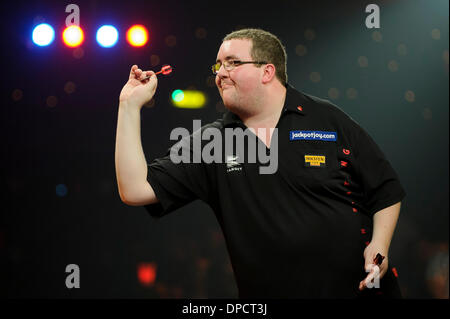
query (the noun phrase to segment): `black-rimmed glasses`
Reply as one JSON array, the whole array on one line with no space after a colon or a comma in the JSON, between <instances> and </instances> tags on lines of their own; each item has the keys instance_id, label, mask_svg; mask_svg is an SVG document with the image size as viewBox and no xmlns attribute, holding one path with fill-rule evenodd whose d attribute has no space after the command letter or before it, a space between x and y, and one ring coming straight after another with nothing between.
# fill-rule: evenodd
<instances>
[{"instance_id":1,"label":"black-rimmed glasses","mask_svg":"<svg viewBox=\"0 0 450 319\"><path fill-rule=\"evenodd\" d=\"M267 62L259 61L249 61L231 60L226 60L222 63L223 62L218 62L212 65L212 71L214 75L216 75L223 63L223 65L226 71L230 71L234 69L237 66L244 64L259 64L259 65L263 64L267 64Z\"/></svg>"}]
</instances>

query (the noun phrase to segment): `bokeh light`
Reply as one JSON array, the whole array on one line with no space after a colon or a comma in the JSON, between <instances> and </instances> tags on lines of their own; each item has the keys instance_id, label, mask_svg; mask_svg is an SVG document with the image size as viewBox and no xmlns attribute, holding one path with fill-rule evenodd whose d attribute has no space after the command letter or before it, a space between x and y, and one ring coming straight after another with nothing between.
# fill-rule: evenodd
<instances>
[{"instance_id":1,"label":"bokeh light","mask_svg":"<svg viewBox=\"0 0 450 319\"><path fill-rule=\"evenodd\" d=\"M133 25L133 26L129 28L126 34L126 38L129 44L135 47L141 47L145 45L148 41L148 32L146 28L142 25Z\"/></svg>"},{"instance_id":2,"label":"bokeh light","mask_svg":"<svg viewBox=\"0 0 450 319\"><path fill-rule=\"evenodd\" d=\"M22 99L23 97L23 91L19 89L16 89L12 92L12 96L11 96L13 100L14 101L16 102Z\"/></svg>"},{"instance_id":3,"label":"bokeh light","mask_svg":"<svg viewBox=\"0 0 450 319\"><path fill-rule=\"evenodd\" d=\"M204 106L206 102L206 97L204 93L200 91L197 91L193 89L188 89L186 90L177 90L173 91L172 96L172 103L175 107L182 108L187 108L192 109L205 107Z\"/></svg>"},{"instance_id":4,"label":"bokeh light","mask_svg":"<svg viewBox=\"0 0 450 319\"><path fill-rule=\"evenodd\" d=\"M149 286L154 284L156 277L156 271L157 267L155 263L139 263L137 268L137 273L138 279L141 285L145 286Z\"/></svg>"},{"instance_id":5,"label":"bokeh light","mask_svg":"<svg viewBox=\"0 0 450 319\"><path fill-rule=\"evenodd\" d=\"M314 30L312 29L307 29L304 34L306 40L311 41L315 39L316 38L316 34Z\"/></svg>"},{"instance_id":6,"label":"bokeh light","mask_svg":"<svg viewBox=\"0 0 450 319\"><path fill-rule=\"evenodd\" d=\"M372 34L372 37L373 41L378 42L382 42L383 37L381 33L382 32L376 31L375 30Z\"/></svg>"},{"instance_id":7,"label":"bokeh light","mask_svg":"<svg viewBox=\"0 0 450 319\"><path fill-rule=\"evenodd\" d=\"M321 76L319 72L311 72L310 75L310 79L313 83L317 83L321 81Z\"/></svg>"},{"instance_id":8,"label":"bokeh light","mask_svg":"<svg viewBox=\"0 0 450 319\"><path fill-rule=\"evenodd\" d=\"M207 35L207 32L205 28L200 27L196 29L195 34L196 38L201 39L205 39Z\"/></svg>"},{"instance_id":9,"label":"bokeh light","mask_svg":"<svg viewBox=\"0 0 450 319\"><path fill-rule=\"evenodd\" d=\"M365 56L362 56L358 57L358 65L362 68L364 68L368 67L368 58Z\"/></svg>"},{"instance_id":10,"label":"bokeh light","mask_svg":"<svg viewBox=\"0 0 450 319\"><path fill-rule=\"evenodd\" d=\"M437 40L439 40L441 37L441 33L439 29L436 28L431 31L431 35L432 39Z\"/></svg>"},{"instance_id":11,"label":"bokeh light","mask_svg":"<svg viewBox=\"0 0 450 319\"><path fill-rule=\"evenodd\" d=\"M328 95L331 99L335 100L339 98L340 94L340 91L336 88L330 88L328 91Z\"/></svg>"},{"instance_id":12,"label":"bokeh light","mask_svg":"<svg viewBox=\"0 0 450 319\"><path fill-rule=\"evenodd\" d=\"M173 90L172 96L172 100L175 102L181 102L184 98L184 92L181 90L175 90L174 92Z\"/></svg>"},{"instance_id":13,"label":"bokeh light","mask_svg":"<svg viewBox=\"0 0 450 319\"><path fill-rule=\"evenodd\" d=\"M358 95L358 91L354 88L349 88L348 90L347 88L346 94L348 99L356 99Z\"/></svg>"},{"instance_id":14,"label":"bokeh light","mask_svg":"<svg viewBox=\"0 0 450 319\"><path fill-rule=\"evenodd\" d=\"M415 93L413 91L409 90L407 91L406 91L404 96L406 101L407 101L411 103L415 101Z\"/></svg>"},{"instance_id":15,"label":"bokeh light","mask_svg":"<svg viewBox=\"0 0 450 319\"><path fill-rule=\"evenodd\" d=\"M47 97L46 101L46 105L49 107L54 107L56 106L58 102L58 98L55 96L51 96Z\"/></svg>"},{"instance_id":16,"label":"bokeh light","mask_svg":"<svg viewBox=\"0 0 450 319\"><path fill-rule=\"evenodd\" d=\"M177 39L176 38L174 35L170 35L166 37L165 42L168 47L174 47L176 44Z\"/></svg>"},{"instance_id":17,"label":"bokeh light","mask_svg":"<svg viewBox=\"0 0 450 319\"><path fill-rule=\"evenodd\" d=\"M58 184L56 187L56 195L60 197L63 197L67 195L68 191L68 190L65 184Z\"/></svg>"},{"instance_id":18,"label":"bokeh light","mask_svg":"<svg viewBox=\"0 0 450 319\"><path fill-rule=\"evenodd\" d=\"M76 86L74 82L70 81L69 81L65 84L64 89L64 90L67 94L71 94L75 92L76 88Z\"/></svg>"},{"instance_id":19,"label":"bokeh light","mask_svg":"<svg viewBox=\"0 0 450 319\"><path fill-rule=\"evenodd\" d=\"M83 31L80 27L75 25L71 25L64 30L62 36L64 44L69 47L77 47L81 45L83 43L84 39L84 35Z\"/></svg>"},{"instance_id":20,"label":"bokeh light","mask_svg":"<svg viewBox=\"0 0 450 319\"><path fill-rule=\"evenodd\" d=\"M295 50L297 55L300 56L305 56L307 54L307 50L306 46L305 46L301 44L300 44L298 45L297 45Z\"/></svg>"},{"instance_id":21,"label":"bokeh light","mask_svg":"<svg viewBox=\"0 0 450 319\"><path fill-rule=\"evenodd\" d=\"M118 42L119 36L117 29L114 26L110 25L102 25L98 30L96 35L96 39L99 45L103 47L108 48L112 47Z\"/></svg>"},{"instance_id":22,"label":"bokeh light","mask_svg":"<svg viewBox=\"0 0 450 319\"><path fill-rule=\"evenodd\" d=\"M32 36L32 40L36 45L41 46L47 46L51 44L54 40L55 36L55 32L53 28L53 27L48 24L44 23L38 25L33 29Z\"/></svg>"},{"instance_id":23,"label":"bokeh light","mask_svg":"<svg viewBox=\"0 0 450 319\"><path fill-rule=\"evenodd\" d=\"M389 61L388 65L388 69L392 72L397 72L399 67L398 62L394 60L390 60L392 61Z\"/></svg>"}]
</instances>

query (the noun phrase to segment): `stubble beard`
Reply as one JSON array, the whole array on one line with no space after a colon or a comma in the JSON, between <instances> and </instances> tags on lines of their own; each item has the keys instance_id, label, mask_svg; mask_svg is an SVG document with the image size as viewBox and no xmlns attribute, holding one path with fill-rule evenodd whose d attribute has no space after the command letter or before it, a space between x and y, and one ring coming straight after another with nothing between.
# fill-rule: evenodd
<instances>
[{"instance_id":1,"label":"stubble beard","mask_svg":"<svg viewBox=\"0 0 450 319\"><path fill-rule=\"evenodd\" d=\"M258 96L250 96L245 99L239 96L238 96L236 92L232 92L231 96L226 99L224 97L226 92L222 92L222 100L226 108L237 115L241 117L251 117L257 110L258 106L260 103Z\"/></svg>"}]
</instances>

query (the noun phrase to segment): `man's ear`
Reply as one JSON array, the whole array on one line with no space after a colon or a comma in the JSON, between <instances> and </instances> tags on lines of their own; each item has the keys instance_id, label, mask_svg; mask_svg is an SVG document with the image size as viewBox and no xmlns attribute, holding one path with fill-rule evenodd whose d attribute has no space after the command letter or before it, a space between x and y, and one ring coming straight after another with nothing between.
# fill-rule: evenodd
<instances>
[{"instance_id":1,"label":"man's ear","mask_svg":"<svg viewBox=\"0 0 450 319\"><path fill-rule=\"evenodd\" d=\"M270 82L274 78L276 73L276 69L274 65L272 64L267 64L263 66L263 72L262 83L265 84Z\"/></svg>"}]
</instances>

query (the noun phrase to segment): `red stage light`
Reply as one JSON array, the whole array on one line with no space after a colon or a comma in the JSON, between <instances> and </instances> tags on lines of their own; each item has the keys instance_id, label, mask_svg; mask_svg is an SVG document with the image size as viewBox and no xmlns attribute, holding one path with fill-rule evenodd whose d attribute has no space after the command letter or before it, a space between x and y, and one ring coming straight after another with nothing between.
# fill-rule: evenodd
<instances>
[{"instance_id":1,"label":"red stage light","mask_svg":"<svg viewBox=\"0 0 450 319\"><path fill-rule=\"evenodd\" d=\"M139 262L137 271L138 273L138 278L140 283L145 286L149 286L153 284L155 282L156 276L156 269L157 267L155 263L140 263Z\"/></svg>"}]
</instances>

